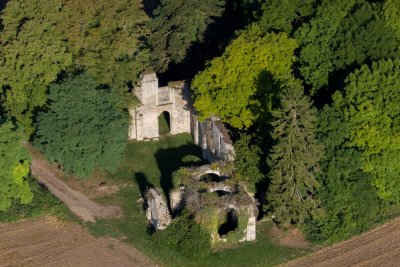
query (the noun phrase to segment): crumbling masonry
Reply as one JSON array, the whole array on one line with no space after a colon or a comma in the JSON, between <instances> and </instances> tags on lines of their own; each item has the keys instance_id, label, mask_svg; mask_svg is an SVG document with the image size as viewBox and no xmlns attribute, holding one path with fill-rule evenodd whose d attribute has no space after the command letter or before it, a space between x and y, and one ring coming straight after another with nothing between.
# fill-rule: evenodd
<instances>
[{"instance_id":1,"label":"crumbling masonry","mask_svg":"<svg viewBox=\"0 0 400 267\"><path fill-rule=\"evenodd\" d=\"M233 174L225 173L215 166L225 165L221 162L232 162L234 158L233 146L227 130L218 118L210 118L202 122L198 121L196 112L192 105L190 90L185 81L171 82L166 86L160 87L155 73L143 75L141 82L135 89L135 93L141 104L131 109L130 114L132 119L129 131L129 139L141 141L158 140L160 136L158 119L161 113L168 113L170 134L191 133L195 143L202 148L203 157L214 164L181 170L177 175L182 179L179 186L172 191L170 197L172 210L168 210L165 199L157 189L149 189L146 195L147 208L146 215L149 221L156 230L164 230L171 221L171 214L177 214L184 208L189 209L196 217L196 221L210 230L213 243L227 241L251 241L256 239L256 205L255 200L241 185L233 183L229 176ZM236 234L226 234L224 228L228 228L235 224ZM215 175L220 178L214 180L201 178L208 175Z\"/></svg>"}]
</instances>

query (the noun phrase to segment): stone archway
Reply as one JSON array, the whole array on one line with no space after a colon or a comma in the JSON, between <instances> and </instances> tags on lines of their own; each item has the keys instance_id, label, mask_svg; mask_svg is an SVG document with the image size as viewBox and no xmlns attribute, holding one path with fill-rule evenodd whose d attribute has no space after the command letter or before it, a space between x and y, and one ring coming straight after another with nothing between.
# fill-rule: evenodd
<instances>
[{"instance_id":1,"label":"stone archway","mask_svg":"<svg viewBox=\"0 0 400 267\"><path fill-rule=\"evenodd\" d=\"M220 236L224 236L228 233L232 231L235 231L238 227L238 214L236 210L232 208L231 207L228 211L227 209L226 217L226 221L222 224L219 226L218 233Z\"/></svg>"},{"instance_id":2,"label":"stone archway","mask_svg":"<svg viewBox=\"0 0 400 267\"><path fill-rule=\"evenodd\" d=\"M163 111L158 117L158 122L159 136L165 135L170 133L171 131L171 116L169 112L167 111Z\"/></svg>"}]
</instances>

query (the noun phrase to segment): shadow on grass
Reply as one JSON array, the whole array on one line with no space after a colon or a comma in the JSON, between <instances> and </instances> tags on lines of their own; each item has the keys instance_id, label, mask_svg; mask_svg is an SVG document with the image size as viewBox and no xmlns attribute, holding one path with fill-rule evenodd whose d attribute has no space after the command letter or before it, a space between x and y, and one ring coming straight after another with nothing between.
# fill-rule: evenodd
<instances>
[{"instance_id":1,"label":"shadow on grass","mask_svg":"<svg viewBox=\"0 0 400 267\"><path fill-rule=\"evenodd\" d=\"M185 167L202 165L208 163L200 157L202 156L201 149L197 145L188 144L173 148L163 149L159 149L155 154L155 158L157 162L158 167L161 173L160 182L161 187L165 195L167 202L168 209L171 211L170 198L170 193L173 186L172 178L173 172L177 170L181 167Z\"/></svg>"},{"instance_id":2,"label":"shadow on grass","mask_svg":"<svg viewBox=\"0 0 400 267\"><path fill-rule=\"evenodd\" d=\"M141 172L138 172L134 174L134 178L139 187L140 193L143 200L142 205L143 210L146 210L147 208L147 204L145 200L145 195L147 190L151 188L154 188L154 185L148 181L148 180L145 174Z\"/></svg>"}]
</instances>

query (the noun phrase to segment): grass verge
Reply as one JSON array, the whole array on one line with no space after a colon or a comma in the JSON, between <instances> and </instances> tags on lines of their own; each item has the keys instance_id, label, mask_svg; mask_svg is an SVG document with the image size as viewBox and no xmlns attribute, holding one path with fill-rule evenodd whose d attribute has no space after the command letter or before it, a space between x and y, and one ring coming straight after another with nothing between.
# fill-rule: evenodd
<instances>
[{"instance_id":1,"label":"grass verge","mask_svg":"<svg viewBox=\"0 0 400 267\"><path fill-rule=\"evenodd\" d=\"M305 254L308 250L300 249L292 249L279 246L270 241L269 230L272 226L272 222L260 222L257 226L257 242L237 244L233 247L223 249L210 254L206 257L196 260L188 260L184 258L167 244L155 247L148 231L148 227L141 199L145 190L150 186L161 188L167 196L172 186L172 173L180 167L204 163L201 159L201 150L193 144L192 136L186 135L170 136L166 137L157 142L132 142L127 145L125 156L125 160L118 169L117 173L101 179L119 183L124 185L118 193L97 199L104 204L116 204L122 207L124 214L120 219L99 220L95 223L86 224L93 235L98 236L110 236L122 239L126 242L130 243L161 264L167 266L272 266Z\"/></svg>"}]
</instances>

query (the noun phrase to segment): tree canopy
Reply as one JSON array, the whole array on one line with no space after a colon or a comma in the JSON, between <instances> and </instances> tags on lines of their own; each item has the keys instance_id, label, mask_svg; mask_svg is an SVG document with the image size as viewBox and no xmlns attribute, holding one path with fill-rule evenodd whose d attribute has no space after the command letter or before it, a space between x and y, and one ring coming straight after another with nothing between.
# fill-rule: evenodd
<instances>
[{"instance_id":1,"label":"tree canopy","mask_svg":"<svg viewBox=\"0 0 400 267\"><path fill-rule=\"evenodd\" d=\"M11 122L6 122L0 125L0 202L0 212L5 210L10 207L12 200L16 200L24 204L28 203L32 200L33 195L30 189L28 181L26 179L29 173L29 165L30 159L29 155L23 146L24 136L22 131Z\"/></svg>"},{"instance_id":2,"label":"tree canopy","mask_svg":"<svg viewBox=\"0 0 400 267\"><path fill-rule=\"evenodd\" d=\"M315 176L319 171L319 162L323 154L323 146L316 140L316 126L317 114L309 98L304 95L302 86L297 82L283 89L280 103L280 107L272 111L273 118L272 127L273 125L272 137L274 141L274 145L269 155L268 164L271 170L269 174L270 182L267 197L270 204L276 217L275 220L285 225L293 223L303 223L308 219L318 216L320 209L320 202L316 195L316 189L320 186Z\"/></svg>"},{"instance_id":3,"label":"tree canopy","mask_svg":"<svg viewBox=\"0 0 400 267\"><path fill-rule=\"evenodd\" d=\"M221 16L224 9L225 0L205 0L201 1L197 0L193 1L177 0L161 0L159 6L154 12L154 18L149 21L149 28L151 32L148 38L149 43L152 49L153 64L157 70L165 71L168 67L170 63L181 63L185 58L189 49L194 42L202 41L208 26L217 17Z\"/></svg>"},{"instance_id":4,"label":"tree canopy","mask_svg":"<svg viewBox=\"0 0 400 267\"><path fill-rule=\"evenodd\" d=\"M398 175L400 171L400 108L399 104L400 98L400 59L391 60L374 62L371 67L364 65L350 75L346 81L346 86L344 91L335 93L333 106L340 114L341 120L349 124L348 139L346 146L362 151L362 170L373 175L373 184L377 188L379 197L384 200L399 202L400 182Z\"/></svg>"},{"instance_id":5,"label":"tree canopy","mask_svg":"<svg viewBox=\"0 0 400 267\"><path fill-rule=\"evenodd\" d=\"M266 88L260 88L258 81L266 73L270 74L274 79L283 81L291 77L292 65L295 60L294 51L297 46L295 40L291 39L284 33L272 33L264 34L260 28L255 25L240 33L236 39L227 47L223 55L212 60L205 70L199 73L194 79L192 85L195 96L195 107L203 119L214 115L219 117L223 121L238 129L248 128L253 124L264 107L261 107L260 99L255 98L257 92ZM270 92L263 91L265 96Z\"/></svg>"},{"instance_id":6,"label":"tree canopy","mask_svg":"<svg viewBox=\"0 0 400 267\"><path fill-rule=\"evenodd\" d=\"M50 161L60 163L67 172L80 176L86 177L90 175L96 167L102 170L113 172L121 161L127 140L129 120L127 112L117 108L118 100L118 94L109 88L104 88L98 85L97 81L88 74L82 74L75 77L71 77L60 84L54 84L50 86L49 98L50 102L46 110L39 113L37 117L37 131L34 143Z\"/></svg>"},{"instance_id":7,"label":"tree canopy","mask_svg":"<svg viewBox=\"0 0 400 267\"><path fill-rule=\"evenodd\" d=\"M399 56L400 51L399 46L399 40L394 30L386 25L380 16L381 5L377 3L370 3L366 1L354 0L324 1L317 10L316 16L309 23L305 23L295 34L295 38L299 41L301 49L299 60L300 62L300 72L306 81L313 89L314 93L322 87L328 86L329 80L335 72L334 80L340 80L345 77L340 77L340 71L356 66L360 66L369 60L371 61Z\"/></svg>"}]
</instances>

